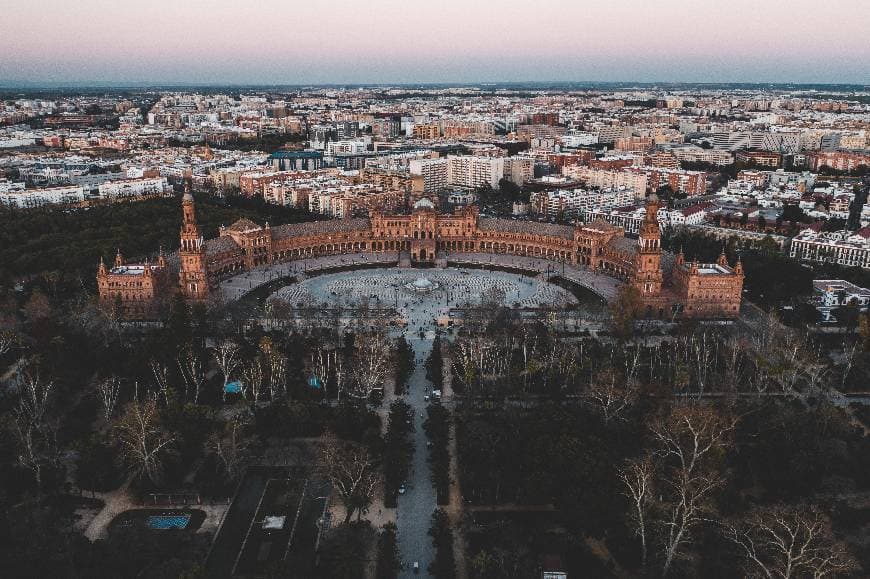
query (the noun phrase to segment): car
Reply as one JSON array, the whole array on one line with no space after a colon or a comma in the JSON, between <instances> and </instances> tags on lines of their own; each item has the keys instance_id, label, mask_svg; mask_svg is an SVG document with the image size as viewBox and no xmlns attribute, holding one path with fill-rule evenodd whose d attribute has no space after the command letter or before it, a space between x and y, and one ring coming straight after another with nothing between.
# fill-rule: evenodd
<instances>
[{"instance_id":1,"label":"car","mask_svg":"<svg viewBox=\"0 0 870 579\"><path fill-rule=\"evenodd\" d=\"M401 484L398 490L399 495L400 494L405 494L406 490L406 488L404 484Z\"/></svg>"},{"instance_id":2,"label":"car","mask_svg":"<svg viewBox=\"0 0 870 579\"><path fill-rule=\"evenodd\" d=\"M412 565L414 574L418 574L419 572L419 562L415 561L414 560L413 567Z\"/></svg>"}]
</instances>

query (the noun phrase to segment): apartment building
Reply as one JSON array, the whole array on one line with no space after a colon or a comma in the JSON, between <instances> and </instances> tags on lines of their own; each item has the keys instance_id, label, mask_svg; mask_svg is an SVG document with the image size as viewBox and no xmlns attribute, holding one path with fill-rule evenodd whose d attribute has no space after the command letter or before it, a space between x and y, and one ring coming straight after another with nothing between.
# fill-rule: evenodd
<instances>
[{"instance_id":1,"label":"apartment building","mask_svg":"<svg viewBox=\"0 0 870 579\"><path fill-rule=\"evenodd\" d=\"M737 163L753 164L761 166L776 168L781 166L782 162L782 155L776 152L762 151L738 151L735 156Z\"/></svg>"},{"instance_id":2,"label":"apartment building","mask_svg":"<svg viewBox=\"0 0 870 579\"><path fill-rule=\"evenodd\" d=\"M70 204L84 202L84 189L80 186L62 186L46 188L25 190L17 188L0 191L0 204L22 208L31 208L54 204Z\"/></svg>"},{"instance_id":3,"label":"apartment building","mask_svg":"<svg viewBox=\"0 0 870 579\"><path fill-rule=\"evenodd\" d=\"M165 177L158 177L156 178L148 178L111 181L100 184L98 188L98 193L101 198L110 199L163 195L172 189Z\"/></svg>"},{"instance_id":4,"label":"apartment building","mask_svg":"<svg viewBox=\"0 0 870 579\"><path fill-rule=\"evenodd\" d=\"M428 124L414 124L412 136L415 138L425 140L434 140L440 138L441 134L441 129L439 124L435 123Z\"/></svg>"},{"instance_id":5,"label":"apartment building","mask_svg":"<svg viewBox=\"0 0 870 579\"><path fill-rule=\"evenodd\" d=\"M418 176L422 177L423 183L423 192L428 193L438 193L448 187L448 180L449 168L447 159L414 159L409 162L409 173L413 176Z\"/></svg>"},{"instance_id":6,"label":"apartment building","mask_svg":"<svg viewBox=\"0 0 870 579\"><path fill-rule=\"evenodd\" d=\"M826 166L839 171L851 171L860 166L870 166L870 153L860 153L844 151L821 151L819 152L813 152L806 155L808 168L814 171L818 171L821 167Z\"/></svg>"},{"instance_id":7,"label":"apartment building","mask_svg":"<svg viewBox=\"0 0 870 579\"><path fill-rule=\"evenodd\" d=\"M706 194L707 184L707 173L700 171L693 171L652 167L631 167L626 170L647 175L647 191L657 192L662 186L668 185L674 191L682 192L689 196Z\"/></svg>"},{"instance_id":8,"label":"apartment building","mask_svg":"<svg viewBox=\"0 0 870 579\"><path fill-rule=\"evenodd\" d=\"M818 226L812 226L802 231L792 239L789 252L791 257L801 260L828 263L834 263L845 266L852 266L870 269L870 228L864 228L856 232L846 230L834 232L822 232Z\"/></svg>"},{"instance_id":9,"label":"apartment building","mask_svg":"<svg viewBox=\"0 0 870 579\"><path fill-rule=\"evenodd\" d=\"M585 189L579 188L571 190L556 190L535 192L531 196L530 203L533 212L553 219L557 218L570 219L581 218L591 211L602 211L633 204L636 198L635 190L625 188L607 189Z\"/></svg>"},{"instance_id":10,"label":"apartment building","mask_svg":"<svg viewBox=\"0 0 870 579\"><path fill-rule=\"evenodd\" d=\"M472 156L448 156L448 185L473 189L483 186L489 186L495 189L499 187L499 182L505 175L505 158L480 157Z\"/></svg>"},{"instance_id":11,"label":"apartment building","mask_svg":"<svg viewBox=\"0 0 870 579\"><path fill-rule=\"evenodd\" d=\"M647 190L647 174L623 170L603 170L580 166L568 166L563 169L563 176L579 179L588 186L603 189L622 188L634 190L638 198L642 198Z\"/></svg>"}]
</instances>

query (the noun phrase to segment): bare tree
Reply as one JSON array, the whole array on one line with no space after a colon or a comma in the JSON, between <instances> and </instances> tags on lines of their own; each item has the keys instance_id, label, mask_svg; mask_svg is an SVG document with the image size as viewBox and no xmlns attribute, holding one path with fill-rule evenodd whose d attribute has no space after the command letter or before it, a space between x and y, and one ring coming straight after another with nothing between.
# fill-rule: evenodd
<instances>
[{"instance_id":1,"label":"bare tree","mask_svg":"<svg viewBox=\"0 0 870 579\"><path fill-rule=\"evenodd\" d=\"M121 392L121 380L116 376L109 376L99 381L97 385L97 390L103 410L104 417L107 423L110 423L119 399Z\"/></svg>"},{"instance_id":2,"label":"bare tree","mask_svg":"<svg viewBox=\"0 0 870 579\"><path fill-rule=\"evenodd\" d=\"M344 363L344 357L337 352L335 352L335 360L333 365L334 371L333 373L335 378L337 395L337 401L341 402L341 394L344 389L347 371L346 373Z\"/></svg>"},{"instance_id":3,"label":"bare tree","mask_svg":"<svg viewBox=\"0 0 870 579\"><path fill-rule=\"evenodd\" d=\"M367 398L377 386L382 385L391 367L392 359L390 342L383 332L374 332L369 334L359 335L355 341L354 352L354 382L356 386L351 393L355 398Z\"/></svg>"},{"instance_id":4,"label":"bare tree","mask_svg":"<svg viewBox=\"0 0 870 579\"><path fill-rule=\"evenodd\" d=\"M484 335L477 335L472 337L463 339L457 341L453 358L461 370L466 387L470 389L474 386L476 382L501 376L506 373L510 360L509 350L506 344L500 344L493 339ZM553 368L558 359L558 350L554 345L547 359L547 369Z\"/></svg>"},{"instance_id":5,"label":"bare tree","mask_svg":"<svg viewBox=\"0 0 870 579\"><path fill-rule=\"evenodd\" d=\"M311 364L313 375L323 384L327 383L331 374L334 360L337 359L337 354L334 350L330 350L322 345L311 351Z\"/></svg>"},{"instance_id":6,"label":"bare tree","mask_svg":"<svg viewBox=\"0 0 870 579\"><path fill-rule=\"evenodd\" d=\"M39 427L44 424L50 396L54 388L54 383L50 380L43 379L38 365L34 359L20 360L18 374L19 396L19 412L30 422Z\"/></svg>"},{"instance_id":7,"label":"bare tree","mask_svg":"<svg viewBox=\"0 0 870 579\"><path fill-rule=\"evenodd\" d=\"M286 392L286 368L287 360L273 344L271 338L266 337L261 340L260 347L266 368L268 377L267 382L269 389L271 400L275 400Z\"/></svg>"},{"instance_id":8,"label":"bare tree","mask_svg":"<svg viewBox=\"0 0 870 579\"><path fill-rule=\"evenodd\" d=\"M121 444L122 452L129 467L135 476L144 476L153 482L159 482L162 473L163 458L168 448L174 441L174 437L169 435L161 426L158 408L155 397L149 396L145 402L134 400L126 406L125 412L117 422L116 427Z\"/></svg>"},{"instance_id":9,"label":"bare tree","mask_svg":"<svg viewBox=\"0 0 870 579\"><path fill-rule=\"evenodd\" d=\"M33 359L19 361L18 381L19 395L18 405L14 412L15 431L21 452L18 457L19 463L33 472L37 488L41 490L43 465L57 461L56 431L47 422L47 414L49 403L54 387L53 381L42 378L38 363Z\"/></svg>"},{"instance_id":10,"label":"bare tree","mask_svg":"<svg viewBox=\"0 0 870 579\"><path fill-rule=\"evenodd\" d=\"M641 540L641 562L642 568L646 568L648 551L647 540L646 513L652 498L652 489L654 481L655 466L651 454L640 459L632 461L619 471L619 475L625 487L624 495L632 502L632 517L636 527L635 532Z\"/></svg>"},{"instance_id":11,"label":"bare tree","mask_svg":"<svg viewBox=\"0 0 870 579\"><path fill-rule=\"evenodd\" d=\"M658 444L660 457L671 464L663 481L670 492L664 505L663 564L662 574L667 575L675 559L691 540L691 533L697 526L709 520L708 511L710 495L725 482L708 463L708 458L727 445L736 420L721 415L709 408L698 406L686 406L674 409L668 417L657 422L652 428L654 437Z\"/></svg>"},{"instance_id":12,"label":"bare tree","mask_svg":"<svg viewBox=\"0 0 870 579\"><path fill-rule=\"evenodd\" d=\"M176 358L176 362L181 376L185 383L185 401L189 400L191 390L193 393L193 400L194 404L198 404L198 400L202 386L205 382L206 378L206 373L203 361L191 345L189 345L180 351Z\"/></svg>"},{"instance_id":13,"label":"bare tree","mask_svg":"<svg viewBox=\"0 0 870 579\"><path fill-rule=\"evenodd\" d=\"M326 473L344 506L346 512L345 523L349 522L355 512L364 513L370 504L376 487L379 481L377 465L375 461L364 446L340 441L331 436L327 436L324 441L321 457Z\"/></svg>"},{"instance_id":14,"label":"bare tree","mask_svg":"<svg viewBox=\"0 0 870 579\"><path fill-rule=\"evenodd\" d=\"M624 378L612 369L606 368L597 372L593 377L586 392L585 400L591 404L603 417L605 424L609 424L612 419L622 419L622 414L637 401L637 389L635 381Z\"/></svg>"},{"instance_id":15,"label":"bare tree","mask_svg":"<svg viewBox=\"0 0 870 579\"><path fill-rule=\"evenodd\" d=\"M857 339L851 346L844 349L843 369L842 369L840 385L841 389L845 389L847 380L851 372L860 343Z\"/></svg>"},{"instance_id":16,"label":"bare tree","mask_svg":"<svg viewBox=\"0 0 870 579\"><path fill-rule=\"evenodd\" d=\"M668 417L653 424L652 428L653 436L660 446L659 454L668 459L675 459L681 469L691 474L700 466L701 461L713 451L728 445L730 434L738 422L735 418L719 414L714 409L698 405L676 407Z\"/></svg>"},{"instance_id":17,"label":"bare tree","mask_svg":"<svg viewBox=\"0 0 870 579\"><path fill-rule=\"evenodd\" d=\"M252 400L255 404L259 402L265 378L261 359L259 355L243 367L242 373L244 381L243 385L242 392L246 399Z\"/></svg>"},{"instance_id":18,"label":"bare tree","mask_svg":"<svg viewBox=\"0 0 870 579\"><path fill-rule=\"evenodd\" d=\"M274 351L267 358L269 365L269 379L270 399L275 400L286 393L287 389L286 369L287 363L287 358Z\"/></svg>"},{"instance_id":19,"label":"bare tree","mask_svg":"<svg viewBox=\"0 0 870 579\"><path fill-rule=\"evenodd\" d=\"M15 330L9 329L0 329L0 356L4 355L9 352L19 339L19 335Z\"/></svg>"},{"instance_id":20,"label":"bare tree","mask_svg":"<svg viewBox=\"0 0 870 579\"><path fill-rule=\"evenodd\" d=\"M713 352L713 346L714 340L708 332L701 332L700 335L694 333L689 339L687 351L693 367L695 379L699 393L705 393L708 383L708 377L712 370Z\"/></svg>"},{"instance_id":21,"label":"bare tree","mask_svg":"<svg viewBox=\"0 0 870 579\"><path fill-rule=\"evenodd\" d=\"M749 568L769 579L791 579L797 577L810 577L819 578L848 572L855 569L855 563L843 544L835 540L829 519L813 506L771 506L757 510L744 521L733 524L722 524L723 535L740 549L746 560Z\"/></svg>"},{"instance_id":22,"label":"bare tree","mask_svg":"<svg viewBox=\"0 0 870 579\"><path fill-rule=\"evenodd\" d=\"M18 461L22 466L30 470L33 474L37 489L42 490L42 473L44 465L56 458L56 444L55 433L44 424L40 427L29 421L23 413L17 412L14 416L15 432L17 436L20 449Z\"/></svg>"},{"instance_id":23,"label":"bare tree","mask_svg":"<svg viewBox=\"0 0 870 579\"><path fill-rule=\"evenodd\" d=\"M164 404L168 405L170 396L169 387L169 370L167 366L155 358L153 358L148 362L152 373L153 380L158 392L163 398Z\"/></svg>"},{"instance_id":24,"label":"bare tree","mask_svg":"<svg viewBox=\"0 0 870 579\"><path fill-rule=\"evenodd\" d=\"M237 418L230 421L225 425L224 432L214 434L210 440L210 447L215 451L230 479L235 479L240 472L242 466L248 457L248 441L245 435L245 424Z\"/></svg>"},{"instance_id":25,"label":"bare tree","mask_svg":"<svg viewBox=\"0 0 870 579\"><path fill-rule=\"evenodd\" d=\"M734 336L731 336L724 341L724 357L725 383L730 389L736 389L737 385L741 383L741 378L744 364L745 348L741 340Z\"/></svg>"},{"instance_id":26,"label":"bare tree","mask_svg":"<svg viewBox=\"0 0 870 579\"><path fill-rule=\"evenodd\" d=\"M224 340L216 345L212 353L216 363L222 374L223 378L222 399L226 401L226 387L232 375L237 369L241 363L240 350L239 346L234 342L230 340Z\"/></svg>"}]
</instances>

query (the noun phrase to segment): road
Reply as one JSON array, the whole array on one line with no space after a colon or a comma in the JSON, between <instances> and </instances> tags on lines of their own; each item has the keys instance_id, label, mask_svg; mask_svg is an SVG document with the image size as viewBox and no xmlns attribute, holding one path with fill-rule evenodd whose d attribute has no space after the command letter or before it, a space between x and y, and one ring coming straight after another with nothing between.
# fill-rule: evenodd
<instances>
[{"instance_id":1,"label":"road","mask_svg":"<svg viewBox=\"0 0 870 579\"><path fill-rule=\"evenodd\" d=\"M436 495L431 480L428 458L427 438L422 425L424 420L426 404L424 397L433 385L426 379L424 364L431 351L434 337L431 323L427 324L417 316L413 316L407 338L414 352L417 363L414 371L408 382L409 389L404 398L413 410L414 431L412 435L414 451L406 493L398 497L397 521L400 555L405 566L399 577L428 576L427 568L434 558L434 548L428 533L431 516L436 507ZM429 329L422 340L419 336L420 324ZM412 567L414 561L419 562L420 570L418 575L414 575Z\"/></svg>"}]
</instances>

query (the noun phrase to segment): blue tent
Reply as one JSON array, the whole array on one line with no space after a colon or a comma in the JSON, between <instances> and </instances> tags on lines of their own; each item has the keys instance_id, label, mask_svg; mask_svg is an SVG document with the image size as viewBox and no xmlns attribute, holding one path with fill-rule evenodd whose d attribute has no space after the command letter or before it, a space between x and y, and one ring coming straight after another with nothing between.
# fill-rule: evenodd
<instances>
[{"instance_id":1,"label":"blue tent","mask_svg":"<svg viewBox=\"0 0 870 579\"><path fill-rule=\"evenodd\" d=\"M323 386L322 381L316 376L312 375L309 379L308 381L308 385L313 388L317 389L321 389Z\"/></svg>"},{"instance_id":2,"label":"blue tent","mask_svg":"<svg viewBox=\"0 0 870 579\"><path fill-rule=\"evenodd\" d=\"M239 381L234 381L226 384L225 388L225 392L228 393L237 394L241 392L242 388L242 383Z\"/></svg>"}]
</instances>

